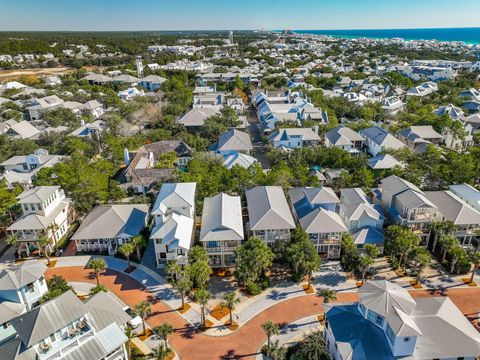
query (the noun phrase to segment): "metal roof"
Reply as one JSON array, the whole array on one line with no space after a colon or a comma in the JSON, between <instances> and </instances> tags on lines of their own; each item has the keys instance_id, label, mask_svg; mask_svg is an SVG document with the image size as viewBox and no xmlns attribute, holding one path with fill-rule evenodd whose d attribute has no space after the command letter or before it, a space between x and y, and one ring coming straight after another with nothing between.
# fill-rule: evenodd
<instances>
[{"instance_id":1,"label":"metal roof","mask_svg":"<svg viewBox=\"0 0 480 360\"><path fill-rule=\"evenodd\" d=\"M46 265L42 262L37 260L31 260L23 263L9 268L7 268L0 272L0 291L17 290L41 278L47 269Z\"/></svg>"},{"instance_id":2,"label":"metal roof","mask_svg":"<svg viewBox=\"0 0 480 360\"><path fill-rule=\"evenodd\" d=\"M90 212L72 237L73 240L82 239L91 239L114 238L122 234L136 236L145 225L148 216L149 204L120 204L118 205L100 205L96 207Z\"/></svg>"},{"instance_id":3,"label":"metal roof","mask_svg":"<svg viewBox=\"0 0 480 360\"><path fill-rule=\"evenodd\" d=\"M240 196L232 196L222 193L215 196L205 198L203 208L202 223L200 235L200 241L240 240L244 240L244 234Z\"/></svg>"},{"instance_id":4,"label":"metal roof","mask_svg":"<svg viewBox=\"0 0 480 360\"><path fill-rule=\"evenodd\" d=\"M248 208L250 229L253 230L295 229L295 223L284 193L282 188L279 186L259 186L246 191L246 195Z\"/></svg>"}]
</instances>

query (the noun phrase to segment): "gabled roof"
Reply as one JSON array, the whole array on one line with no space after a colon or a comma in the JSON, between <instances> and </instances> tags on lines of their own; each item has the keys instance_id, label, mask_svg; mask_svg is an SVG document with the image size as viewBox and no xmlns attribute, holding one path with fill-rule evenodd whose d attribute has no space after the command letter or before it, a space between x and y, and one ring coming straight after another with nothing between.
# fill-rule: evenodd
<instances>
[{"instance_id":1,"label":"gabled roof","mask_svg":"<svg viewBox=\"0 0 480 360\"><path fill-rule=\"evenodd\" d=\"M414 354L416 358L422 359L449 358L474 357L480 355L480 335L449 297L422 297L416 299L417 305L413 313L415 323L421 332L422 336L417 337L416 349Z\"/></svg>"},{"instance_id":2,"label":"gabled roof","mask_svg":"<svg viewBox=\"0 0 480 360\"><path fill-rule=\"evenodd\" d=\"M131 320L130 316L123 310L124 305L113 293L100 291L100 292L89 298L84 304L87 306L89 315L88 317L90 322L97 331L107 327L115 321L120 326L124 326L127 322Z\"/></svg>"},{"instance_id":3,"label":"gabled roof","mask_svg":"<svg viewBox=\"0 0 480 360\"><path fill-rule=\"evenodd\" d=\"M422 192L421 191L416 185L395 175L392 175L388 177L381 180L381 184L383 189L385 189L388 193L392 195L392 196L408 189L410 189L414 190L418 192Z\"/></svg>"},{"instance_id":4,"label":"gabled roof","mask_svg":"<svg viewBox=\"0 0 480 360\"><path fill-rule=\"evenodd\" d=\"M386 169L391 169L397 166L401 167L405 167L404 163L401 162L396 159L392 156L388 154L383 154L385 155L381 155L368 159L368 166L373 169L375 170Z\"/></svg>"},{"instance_id":5,"label":"gabled roof","mask_svg":"<svg viewBox=\"0 0 480 360\"><path fill-rule=\"evenodd\" d=\"M0 324L4 324L10 321L21 314L26 311L26 306L23 304L15 302L7 301L1 301L0 304ZM0 352L1 354L1 349Z\"/></svg>"},{"instance_id":6,"label":"gabled roof","mask_svg":"<svg viewBox=\"0 0 480 360\"><path fill-rule=\"evenodd\" d=\"M139 78L126 74L121 74L123 75L119 75L113 78L113 81L122 82L133 83L137 83L141 81Z\"/></svg>"},{"instance_id":7,"label":"gabled roof","mask_svg":"<svg viewBox=\"0 0 480 360\"><path fill-rule=\"evenodd\" d=\"M440 212L446 220L452 221L456 225L461 225L480 224L480 212L453 193L449 191L426 191L425 195L432 203L436 205Z\"/></svg>"},{"instance_id":8,"label":"gabled roof","mask_svg":"<svg viewBox=\"0 0 480 360\"><path fill-rule=\"evenodd\" d=\"M15 124L11 125L12 126L8 129L15 132L20 137L23 139L29 139L34 137L40 134L40 130L39 130L32 125L27 121L24 120Z\"/></svg>"},{"instance_id":9,"label":"gabled roof","mask_svg":"<svg viewBox=\"0 0 480 360\"><path fill-rule=\"evenodd\" d=\"M206 120L210 117L221 114L217 109L210 107L203 107L201 108L194 108L185 114L180 118L179 118L177 122L187 127L194 127L203 126Z\"/></svg>"},{"instance_id":10,"label":"gabled roof","mask_svg":"<svg viewBox=\"0 0 480 360\"><path fill-rule=\"evenodd\" d=\"M406 145L392 135L392 134L379 127L376 126L360 130L360 134L366 138L370 140L376 144L387 149L392 149L396 150L404 147Z\"/></svg>"},{"instance_id":11,"label":"gabled roof","mask_svg":"<svg viewBox=\"0 0 480 360\"><path fill-rule=\"evenodd\" d=\"M43 262L36 260L32 260L19 265L4 269L0 273L0 291L17 290L41 278L47 269L47 268Z\"/></svg>"},{"instance_id":12,"label":"gabled roof","mask_svg":"<svg viewBox=\"0 0 480 360\"><path fill-rule=\"evenodd\" d=\"M223 158L223 163L226 168L229 169L233 168L236 165L240 166L247 169L251 167L254 163L258 162L259 161L255 158L251 156L242 153L236 152L234 153L229 154Z\"/></svg>"},{"instance_id":13,"label":"gabled roof","mask_svg":"<svg viewBox=\"0 0 480 360\"><path fill-rule=\"evenodd\" d=\"M400 194L396 195L396 199L408 209L412 209L422 207L426 207L437 208L437 206L428 199L422 192L418 192L412 189L408 189Z\"/></svg>"},{"instance_id":14,"label":"gabled roof","mask_svg":"<svg viewBox=\"0 0 480 360\"><path fill-rule=\"evenodd\" d=\"M162 239L162 244L168 245L169 251L179 248L189 250L192 244L193 239L194 219L184 215L173 212L163 221L165 222L159 224L152 229L150 237L152 239Z\"/></svg>"},{"instance_id":15,"label":"gabled roof","mask_svg":"<svg viewBox=\"0 0 480 360\"><path fill-rule=\"evenodd\" d=\"M100 74L99 74L92 73L88 75L81 79L79 80L85 80L98 83L103 83L112 81L113 79L107 76Z\"/></svg>"},{"instance_id":16,"label":"gabled roof","mask_svg":"<svg viewBox=\"0 0 480 360\"><path fill-rule=\"evenodd\" d=\"M87 306L85 306L71 290L37 307L13 320L12 324L20 338L26 347L30 347L73 322L83 317L88 311Z\"/></svg>"},{"instance_id":17,"label":"gabled roof","mask_svg":"<svg viewBox=\"0 0 480 360\"><path fill-rule=\"evenodd\" d=\"M165 209L171 207L188 207L193 208L195 203L195 199L196 183L164 183L161 188L154 205L152 209L152 215L165 214Z\"/></svg>"},{"instance_id":18,"label":"gabled roof","mask_svg":"<svg viewBox=\"0 0 480 360\"><path fill-rule=\"evenodd\" d=\"M338 233L347 232L348 230L341 218L338 214L332 211L324 209L319 206L298 220L303 230L308 233Z\"/></svg>"},{"instance_id":19,"label":"gabled roof","mask_svg":"<svg viewBox=\"0 0 480 360\"><path fill-rule=\"evenodd\" d=\"M119 205L100 205L96 207L90 212L72 237L73 240L91 239L114 238L122 234L124 234L132 237L138 235L141 230L145 225L148 214L149 204L121 204Z\"/></svg>"},{"instance_id":20,"label":"gabled roof","mask_svg":"<svg viewBox=\"0 0 480 360\"><path fill-rule=\"evenodd\" d=\"M333 145L341 146L342 145L352 145L356 141L364 141L364 138L359 134L353 130L347 127L341 125L331 130L326 133L325 136Z\"/></svg>"},{"instance_id":21,"label":"gabled roof","mask_svg":"<svg viewBox=\"0 0 480 360\"><path fill-rule=\"evenodd\" d=\"M331 204L340 203L340 200L332 188L326 187L321 187L317 188L305 188L303 192L308 201L312 204Z\"/></svg>"},{"instance_id":22,"label":"gabled roof","mask_svg":"<svg viewBox=\"0 0 480 360\"><path fill-rule=\"evenodd\" d=\"M52 195L61 188L58 186L38 186L28 190L23 191L20 195L17 196L18 202L19 204L28 203L41 203L48 199Z\"/></svg>"},{"instance_id":23,"label":"gabled roof","mask_svg":"<svg viewBox=\"0 0 480 360\"><path fill-rule=\"evenodd\" d=\"M148 82L160 84L164 83L167 79L164 78L160 76L156 75L151 75L147 76L142 79L141 78L141 82Z\"/></svg>"},{"instance_id":24,"label":"gabled roof","mask_svg":"<svg viewBox=\"0 0 480 360\"><path fill-rule=\"evenodd\" d=\"M408 128L403 129L398 132L399 135L413 141L435 139L443 139L442 135L435 131L432 126L428 125L429 126L412 126Z\"/></svg>"},{"instance_id":25,"label":"gabled roof","mask_svg":"<svg viewBox=\"0 0 480 360\"><path fill-rule=\"evenodd\" d=\"M301 141L321 141L320 137L310 128L280 128L271 135L269 139L271 141L284 141L288 140L292 136L301 136Z\"/></svg>"},{"instance_id":26,"label":"gabled roof","mask_svg":"<svg viewBox=\"0 0 480 360\"><path fill-rule=\"evenodd\" d=\"M250 228L252 230L295 229L295 223L282 188L278 186L259 186L246 191L246 195L248 208Z\"/></svg>"},{"instance_id":27,"label":"gabled roof","mask_svg":"<svg viewBox=\"0 0 480 360\"><path fill-rule=\"evenodd\" d=\"M215 196L205 198L202 215L202 223L200 235L200 241L238 240L244 240L244 234L240 196L230 196L221 192Z\"/></svg>"},{"instance_id":28,"label":"gabled roof","mask_svg":"<svg viewBox=\"0 0 480 360\"><path fill-rule=\"evenodd\" d=\"M216 148L217 151L227 151L231 150L240 151L251 151L253 148L250 138L249 134L235 129L231 129L221 134L219 138L218 145Z\"/></svg>"}]
</instances>

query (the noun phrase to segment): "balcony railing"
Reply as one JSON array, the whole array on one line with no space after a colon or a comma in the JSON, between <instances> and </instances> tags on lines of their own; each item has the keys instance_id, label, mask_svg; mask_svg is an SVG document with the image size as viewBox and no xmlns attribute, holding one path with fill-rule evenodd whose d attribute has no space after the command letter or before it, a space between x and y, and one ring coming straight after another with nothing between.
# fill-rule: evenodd
<instances>
[{"instance_id":1,"label":"balcony railing","mask_svg":"<svg viewBox=\"0 0 480 360\"><path fill-rule=\"evenodd\" d=\"M40 347L40 358L44 360L51 360L60 359L70 352L74 350L80 346L88 340L94 336L92 329L85 325L83 328L78 328L78 327L71 332L68 337L58 340L48 346L44 348Z\"/></svg>"},{"instance_id":2,"label":"balcony railing","mask_svg":"<svg viewBox=\"0 0 480 360\"><path fill-rule=\"evenodd\" d=\"M239 247L237 246L221 246L217 247L206 247L206 249L207 253L211 254L212 253L218 253L233 252Z\"/></svg>"}]
</instances>

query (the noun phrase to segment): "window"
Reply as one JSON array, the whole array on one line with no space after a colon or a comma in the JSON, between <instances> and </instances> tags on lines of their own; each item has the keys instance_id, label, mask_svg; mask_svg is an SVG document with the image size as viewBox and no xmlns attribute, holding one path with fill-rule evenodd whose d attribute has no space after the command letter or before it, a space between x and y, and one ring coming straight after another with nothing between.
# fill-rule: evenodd
<instances>
[{"instance_id":1,"label":"window","mask_svg":"<svg viewBox=\"0 0 480 360\"><path fill-rule=\"evenodd\" d=\"M51 342L55 342L56 339L55 334L51 334L50 337Z\"/></svg>"},{"instance_id":2,"label":"window","mask_svg":"<svg viewBox=\"0 0 480 360\"><path fill-rule=\"evenodd\" d=\"M381 327L383 327L384 319L383 317L377 314L375 322L376 324L377 325Z\"/></svg>"},{"instance_id":3,"label":"window","mask_svg":"<svg viewBox=\"0 0 480 360\"><path fill-rule=\"evenodd\" d=\"M386 332L386 333L387 338L391 344L393 345L395 341L395 335L393 331L390 326L391 325L387 325Z\"/></svg>"},{"instance_id":4,"label":"window","mask_svg":"<svg viewBox=\"0 0 480 360\"><path fill-rule=\"evenodd\" d=\"M29 284L27 286L27 291L31 293L35 292L35 289L33 283Z\"/></svg>"},{"instance_id":5,"label":"window","mask_svg":"<svg viewBox=\"0 0 480 360\"><path fill-rule=\"evenodd\" d=\"M183 249L177 249L177 255L182 255L182 256L186 255L186 251Z\"/></svg>"},{"instance_id":6,"label":"window","mask_svg":"<svg viewBox=\"0 0 480 360\"><path fill-rule=\"evenodd\" d=\"M207 243L207 247L210 248L214 248L218 246L216 241L210 241Z\"/></svg>"},{"instance_id":7,"label":"window","mask_svg":"<svg viewBox=\"0 0 480 360\"><path fill-rule=\"evenodd\" d=\"M369 320L377 325L381 327L383 327L384 320L383 316L382 316L378 314L373 311L369 310L368 315L368 320Z\"/></svg>"}]
</instances>

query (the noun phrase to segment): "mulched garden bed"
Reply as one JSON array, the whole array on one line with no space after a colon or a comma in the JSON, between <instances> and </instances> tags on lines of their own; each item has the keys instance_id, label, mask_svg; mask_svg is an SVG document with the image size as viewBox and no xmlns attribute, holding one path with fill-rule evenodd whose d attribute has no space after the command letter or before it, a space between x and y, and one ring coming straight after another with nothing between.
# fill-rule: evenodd
<instances>
[{"instance_id":1,"label":"mulched garden bed","mask_svg":"<svg viewBox=\"0 0 480 360\"><path fill-rule=\"evenodd\" d=\"M183 310L181 307L176 310L181 314L184 314L190 310L191 308L191 306L190 305L186 303L183 308Z\"/></svg>"},{"instance_id":2,"label":"mulched garden bed","mask_svg":"<svg viewBox=\"0 0 480 360\"><path fill-rule=\"evenodd\" d=\"M229 314L229 311L227 307L224 307L220 305L222 304L218 304L210 311L210 315L217 320L220 320Z\"/></svg>"},{"instance_id":3,"label":"mulched garden bed","mask_svg":"<svg viewBox=\"0 0 480 360\"><path fill-rule=\"evenodd\" d=\"M239 324L234 321L231 324L229 320L224 323L224 324L229 330L234 331L238 329L239 328Z\"/></svg>"}]
</instances>

